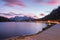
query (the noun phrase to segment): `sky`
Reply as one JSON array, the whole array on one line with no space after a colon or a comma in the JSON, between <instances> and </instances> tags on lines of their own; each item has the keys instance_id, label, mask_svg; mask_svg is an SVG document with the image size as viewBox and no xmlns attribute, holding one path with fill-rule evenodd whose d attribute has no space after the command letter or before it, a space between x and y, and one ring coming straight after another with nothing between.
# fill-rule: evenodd
<instances>
[{"instance_id":1,"label":"sky","mask_svg":"<svg viewBox=\"0 0 60 40\"><path fill-rule=\"evenodd\" d=\"M12 16L14 12L14 16L18 14L20 15L23 14L29 16L34 16L35 17L36 16L40 18L46 16L44 15L48 15L51 11L59 6L60 6L60 0L0 0L0 12L1 14L0 15L4 15L4 13L8 13L9 15L7 16ZM40 14L41 14L41 15L40 16ZM43 14L43 15L42 16L42 14Z\"/></svg>"}]
</instances>

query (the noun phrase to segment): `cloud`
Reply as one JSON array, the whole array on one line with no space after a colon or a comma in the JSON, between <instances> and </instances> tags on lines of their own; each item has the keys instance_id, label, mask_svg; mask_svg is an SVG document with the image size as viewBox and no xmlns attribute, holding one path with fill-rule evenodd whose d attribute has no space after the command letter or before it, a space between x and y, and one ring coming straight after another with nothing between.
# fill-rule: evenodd
<instances>
[{"instance_id":1,"label":"cloud","mask_svg":"<svg viewBox=\"0 0 60 40\"><path fill-rule=\"evenodd\" d=\"M9 16L13 16L15 14L4 13L0 13L0 15Z\"/></svg>"},{"instance_id":2,"label":"cloud","mask_svg":"<svg viewBox=\"0 0 60 40\"><path fill-rule=\"evenodd\" d=\"M59 4L60 1L58 0L53 0L51 1L46 3L49 4L54 5Z\"/></svg>"},{"instance_id":3,"label":"cloud","mask_svg":"<svg viewBox=\"0 0 60 40\"><path fill-rule=\"evenodd\" d=\"M17 16L21 16L20 17L25 15L21 14L16 14L11 12L9 13L0 13L0 16L3 16L9 18Z\"/></svg>"},{"instance_id":4,"label":"cloud","mask_svg":"<svg viewBox=\"0 0 60 40\"><path fill-rule=\"evenodd\" d=\"M1 16L9 18L16 16L15 15L4 13L0 13L0 17Z\"/></svg>"},{"instance_id":5,"label":"cloud","mask_svg":"<svg viewBox=\"0 0 60 40\"><path fill-rule=\"evenodd\" d=\"M5 5L13 7L16 6L20 6L25 7L27 5L21 0L3 0L5 3Z\"/></svg>"},{"instance_id":6,"label":"cloud","mask_svg":"<svg viewBox=\"0 0 60 40\"><path fill-rule=\"evenodd\" d=\"M9 16L20 16L24 14L16 14L11 12L9 13L0 13L0 15Z\"/></svg>"},{"instance_id":7,"label":"cloud","mask_svg":"<svg viewBox=\"0 0 60 40\"><path fill-rule=\"evenodd\" d=\"M7 18L11 18L17 16L21 17L25 16L35 18L37 19L38 17L36 15L28 14L16 14L11 12L9 13L0 13L0 16L7 17Z\"/></svg>"},{"instance_id":8,"label":"cloud","mask_svg":"<svg viewBox=\"0 0 60 40\"><path fill-rule=\"evenodd\" d=\"M53 5L60 4L60 0L32 0L37 3L42 3L50 5Z\"/></svg>"},{"instance_id":9,"label":"cloud","mask_svg":"<svg viewBox=\"0 0 60 40\"><path fill-rule=\"evenodd\" d=\"M39 15L41 16L46 16L43 14L43 13Z\"/></svg>"}]
</instances>

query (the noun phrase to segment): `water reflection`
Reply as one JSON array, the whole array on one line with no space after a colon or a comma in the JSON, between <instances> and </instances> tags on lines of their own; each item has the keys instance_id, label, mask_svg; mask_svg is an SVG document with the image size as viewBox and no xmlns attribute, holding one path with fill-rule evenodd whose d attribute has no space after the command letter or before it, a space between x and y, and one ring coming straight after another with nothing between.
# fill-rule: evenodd
<instances>
[{"instance_id":1,"label":"water reflection","mask_svg":"<svg viewBox=\"0 0 60 40\"><path fill-rule=\"evenodd\" d=\"M5 38L13 36L28 35L35 34L39 32L40 30L41 32L43 28L47 27L47 24L43 23L39 23L31 22L0 22L0 38Z\"/></svg>"}]
</instances>

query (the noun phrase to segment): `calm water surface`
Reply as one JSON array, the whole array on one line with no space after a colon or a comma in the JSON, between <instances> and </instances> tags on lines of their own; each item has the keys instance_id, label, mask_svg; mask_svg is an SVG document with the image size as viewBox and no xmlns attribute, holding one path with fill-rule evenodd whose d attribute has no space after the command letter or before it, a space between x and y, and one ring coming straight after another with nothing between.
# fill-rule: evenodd
<instances>
[{"instance_id":1,"label":"calm water surface","mask_svg":"<svg viewBox=\"0 0 60 40\"><path fill-rule=\"evenodd\" d=\"M43 23L30 22L0 22L0 40L2 38L6 38L11 37L24 35L22 36L27 35L35 34L41 31L42 31L43 28L47 27L47 24Z\"/></svg>"}]
</instances>

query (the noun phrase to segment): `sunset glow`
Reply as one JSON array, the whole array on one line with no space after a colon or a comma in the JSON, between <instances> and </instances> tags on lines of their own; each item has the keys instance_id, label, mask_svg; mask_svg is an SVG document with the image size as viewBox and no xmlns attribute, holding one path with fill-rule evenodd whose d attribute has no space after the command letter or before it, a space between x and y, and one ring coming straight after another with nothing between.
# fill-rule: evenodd
<instances>
[{"instance_id":1,"label":"sunset glow","mask_svg":"<svg viewBox=\"0 0 60 40\"><path fill-rule=\"evenodd\" d=\"M12 17L16 16L18 14L21 14L34 17L36 16L36 18L40 18L43 17L39 14L43 13L44 14L43 18L46 14L47 16L51 11L59 6L60 6L60 0L0 0L0 14L1 12L0 16L2 16L2 14L5 16L7 17L11 17L14 16ZM6 16L5 14L2 13L4 13L10 14ZM16 15L12 15L14 14L13 13L16 14ZM12 13L10 12L14 12ZM47 13L47 11L48 11L48 12ZM20 15L20 16L21 16L22 15Z\"/></svg>"}]
</instances>

